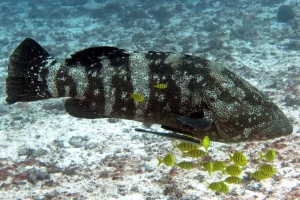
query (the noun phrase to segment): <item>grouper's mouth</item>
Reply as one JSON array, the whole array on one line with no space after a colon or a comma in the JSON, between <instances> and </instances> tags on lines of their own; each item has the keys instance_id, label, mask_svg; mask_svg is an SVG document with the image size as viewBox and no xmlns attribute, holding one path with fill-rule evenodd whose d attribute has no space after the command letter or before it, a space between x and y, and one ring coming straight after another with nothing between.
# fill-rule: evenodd
<instances>
[{"instance_id":1,"label":"grouper's mouth","mask_svg":"<svg viewBox=\"0 0 300 200\"><path fill-rule=\"evenodd\" d=\"M273 138L278 137L284 136L286 135L290 135L293 131L293 127L290 123L290 122L287 121L286 123L280 123L275 125L271 128L271 132L274 132L273 136L275 137ZM273 135L271 134L270 134L271 136Z\"/></svg>"},{"instance_id":2,"label":"grouper's mouth","mask_svg":"<svg viewBox=\"0 0 300 200\"><path fill-rule=\"evenodd\" d=\"M292 125L284 113L280 110L278 114L277 112L277 116L278 116L276 120L275 120L268 123L273 124L267 128L266 127L266 132L269 132L265 135L268 135L268 139L277 138L275 137L280 137L292 134L293 130L293 126Z\"/></svg>"}]
</instances>

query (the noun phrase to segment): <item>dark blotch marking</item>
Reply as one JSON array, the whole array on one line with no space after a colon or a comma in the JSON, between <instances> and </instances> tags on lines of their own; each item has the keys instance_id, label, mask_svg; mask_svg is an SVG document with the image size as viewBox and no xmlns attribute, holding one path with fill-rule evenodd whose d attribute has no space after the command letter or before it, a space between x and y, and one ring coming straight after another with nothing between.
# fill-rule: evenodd
<instances>
[{"instance_id":1,"label":"dark blotch marking","mask_svg":"<svg viewBox=\"0 0 300 200\"><path fill-rule=\"evenodd\" d=\"M114 67L117 67L125 65L127 66L129 63L129 55L125 55L127 56L121 56L113 58L111 58L110 63L111 61L111 65Z\"/></svg>"},{"instance_id":2,"label":"dark blotch marking","mask_svg":"<svg viewBox=\"0 0 300 200\"><path fill-rule=\"evenodd\" d=\"M174 70L171 65L164 64L165 59L167 58L170 53L159 52L151 51L150 51L144 56L148 59L152 61L149 65L150 72L153 74L160 74L158 75L165 74L167 70L169 74L173 74L174 72ZM157 64L155 64L155 61L161 59L161 62Z\"/></svg>"},{"instance_id":3,"label":"dark blotch marking","mask_svg":"<svg viewBox=\"0 0 300 200\"><path fill-rule=\"evenodd\" d=\"M203 58L199 57L197 57L189 55L185 55L182 59L181 61L182 61L180 65L178 66L178 70L182 72L186 71L189 75L194 75L204 73L202 72L206 69L205 68L209 67L209 61ZM200 64L204 67L198 67L196 68L195 66Z\"/></svg>"},{"instance_id":4,"label":"dark blotch marking","mask_svg":"<svg viewBox=\"0 0 300 200\"><path fill-rule=\"evenodd\" d=\"M114 47L110 47L104 46L102 47L93 47L85 49L81 51L79 51L71 55L71 58L66 59L65 62L66 65L71 67L80 65L85 67L88 71L96 68L100 69L102 68L102 64L100 63L103 58L107 58L110 59L113 66L119 66L125 64L129 62L129 54L125 52L125 50Z\"/></svg>"},{"instance_id":5,"label":"dark blotch marking","mask_svg":"<svg viewBox=\"0 0 300 200\"><path fill-rule=\"evenodd\" d=\"M200 111L191 113L189 116L191 118L195 119L199 119L204 117L204 113L202 108Z\"/></svg>"},{"instance_id":6,"label":"dark blotch marking","mask_svg":"<svg viewBox=\"0 0 300 200\"><path fill-rule=\"evenodd\" d=\"M187 86L190 91L196 91L198 87L199 88L200 88L202 83L200 82L201 83L197 83L197 81L194 77L188 84L188 86ZM202 94L201 96L203 96Z\"/></svg>"},{"instance_id":7,"label":"dark blotch marking","mask_svg":"<svg viewBox=\"0 0 300 200\"><path fill-rule=\"evenodd\" d=\"M88 74L89 85L88 92L85 93L85 101L91 102L95 102L95 106L94 107L90 107L90 111L89 112L93 111L98 113L98 115L95 115L94 118L100 118L105 117L104 115L105 109L104 107L105 103L104 90L104 86L102 81L103 80L98 77L100 69L95 69ZM99 94L95 96L94 93L94 92L97 88L99 90ZM97 74L95 77L91 77L94 72Z\"/></svg>"},{"instance_id":8,"label":"dark blotch marking","mask_svg":"<svg viewBox=\"0 0 300 200\"><path fill-rule=\"evenodd\" d=\"M152 51L148 51L148 52L145 56L146 58L150 60L155 60L153 61L160 59L165 60L168 56L168 55L172 53L168 52L160 52Z\"/></svg>"},{"instance_id":9,"label":"dark blotch marking","mask_svg":"<svg viewBox=\"0 0 300 200\"><path fill-rule=\"evenodd\" d=\"M181 106L180 88L176 85L175 81L173 81L171 77L175 72L173 64L165 64L164 61L171 53L167 53L150 51L144 56L151 61L149 65L150 73L149 72L150 79L149 84L150 82L150 87L151 91L150 98L148 103L148 107L145 112L145 116L150 116L145 119L149 122L154 122L158 120L165 120L169 117L167 112L162 109L167 106L167 102L173 113L179 114L178 108L182 107ZM154 80L154 76L158 76L162 83L169 85L166 89L158 89L153 86L157 84L157 80ZM166 97L164 101L160 102L158 100L160 94L162 94ZM154 62L161 59L161 62L157 64ZM167 79L162 80L164 75ZM158 93L158 96L155 96L155 93Z\"/></svg>"},{"instance_id":10,"label":"dark blotch marking","mask_svg":"<svg viewBox=\"0 0 300 200\"><path fill-rule=\"evenodd\" d=\"M72 116L80 118L85 118L89 119L100 118L102 117L98 112L96 109L92 109L91 106L91 101L84 101L77 99L71 98L66 100L65 105L66 111Z\"/></svg>"},{"instance_id":11,"label":"dark blotch marking","mask_svg":"<svg viewBox=\"0 0 300 200\"><path fill-rule=\"evenodd\" d=\"M248 83L243 80L228 69L224 68L221 73L229 79L233 81L235 84L237 86L242 89L245 93L244 101L252 102L250 103L253 105L262 105L263 100L265 100L265 98L262 92L261 92L257 89L253 87L251 87L251 90L249 90ZM229 94L224 94L225 95L232 99L231 95ZM260 95L256 95L254 96L258 99L255 99L253 94L254 94L257 93ZM233 100L229 100L225 102L233 102ZM221 93L223 94L223 92ZM235 98L234 100L236 100ZM223 98L222 99L223 101Z\"/></svg>"},{"instance_id":12,"label":"dark blotch marking","mask_svg":"<svg viewBox=\"0 0 300 200\"><path fill-rule=\"evenodd\" d=\"M172 79L171 76L175 73L172 65L161 64L161 66L153 64L153 61L150 66L150 71L149 75L150 79L149 83L151 93L150 98L148 103L148 107L145 112L145 116L148 116L147 119L148 122L157 122L157 120L162 120L163 125L163 120L167 120L169 118L168 111L162 109L168 104L170 108L175 114L179 114L179 109L181 106L181 102L180 89ZM153 86L157 84L157 80L153 76L158 76L162 83L169 85L166 89L158 89ZM160 94L164 95L164 101L158 101ZM162 81L163 76L167 78ZM155 95L157 92L158 96Z\"/></svg>"},{"instance_id":13,"label":"dark blotch marking","mask_svg":"<svg viewBox=\"0 0 300 200\"><path fill-rule=\"evenodd\" d=\"M131 78L130 73L127 73L127 77L126 82L123 77L117 75L117 74L112 77L112 84L115 88L115 98L116 96L115 102L113 106L113 111L111 114L112 117L119 117L127 119L133 119L134 117L135 105L133 100L131 99L127 100L123 99L121 99L122 95L122 91L125 92L125 90L128 94L128 98L130 93L133 93L133 88L131 82ZM127 64L125 71L129 72L129 68ZM126 107L126 111L120 109L124 108L122 107ZM121 70L121 69L122 68L118 69Z\"/></svg>"}]
</instances>

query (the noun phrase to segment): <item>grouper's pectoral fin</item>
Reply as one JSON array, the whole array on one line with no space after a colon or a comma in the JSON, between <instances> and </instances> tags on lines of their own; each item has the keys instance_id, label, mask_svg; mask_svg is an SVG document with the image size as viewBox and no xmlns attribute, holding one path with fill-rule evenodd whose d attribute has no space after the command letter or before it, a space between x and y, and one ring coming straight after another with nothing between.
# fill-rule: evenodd
<instances>
[{"instance_id":1,"label":"grouper's pectoral fin","mask_svg":"<svg viewBox=\"0 0 300 200\"><path fill-rule=\"evenodd\" d=\"M193 135L186 131L176 128L163 125L160 127L173 132L161 132L151 131L139 128L136 128L135 131L147 133L149 133L160 136L169 138L171 139L180 140L188 143L200 145L200 140L194 137ZM213 120L209 118L206 117L194 118L172 114L169 115L178 122L186 126L188 126L192 128L203 130L205 130L211 127Z\"/></svg>"},{"instance_id":2,"label":"grouper's pectoral fin","mask_svg":"<svg viewBox=\"0 0 300 200\"><path fill-rule=\"evenodd\" d=\"M196 138L186 135L182 134L167 132L159 132L147 130L139 128L135 128L135 131L139 132L150 133L159 136L166 137L170 139L179 140L188 143L195 144L199 145L200 144L200 140Z\"/></svg>"},{"instance_id":3,"label":"grouper's pectoral fin","mask_svg":"<svg viewBox=\"0 0 300 200\"><path fill-rule=\"evenodd\" d=\"M172 117L184 125L190 126L190 127L203 130L207 129L212 125L213 121L212 119L206 117L198 118L192 118L185 116L181 116L173 114L171 114L171 118Z\"/></svg>"},{"instance_id":4,"label":"grouper's pectoral fin","mask_svg":"<svg viewBox=\"0 0 300 200\"><path fill-rule=\"evenodd\" d=\"M162 128L169 131L180 133L189 135L189 133L181 130L177 129L176 128L163 125L161 125L161 129Z\"/></svg>"},{"instance_id":5,"label":"grouper's pectoral fin","mask_svg":"<svg viewBox=\"0 0 300 200\"><path fill-rule=\"evenodd\" d=\"M80 99L78 99L71 98L66 100L65 105L66 112L67 112L72 116L79 118L85 118L90 119L101 118L105 116L100 115L98 110L94 107L93 107L91 102L79 100Z\"/></svg>"}]
</instances>

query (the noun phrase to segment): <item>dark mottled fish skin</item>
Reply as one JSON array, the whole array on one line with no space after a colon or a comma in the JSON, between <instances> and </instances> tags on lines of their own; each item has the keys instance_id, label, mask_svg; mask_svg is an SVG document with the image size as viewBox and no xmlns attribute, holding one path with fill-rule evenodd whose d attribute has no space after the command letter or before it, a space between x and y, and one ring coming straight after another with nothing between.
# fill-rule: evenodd
<instances>
[{"instance_id":1,"label":"dark mottled fish skin","mask_svg":"<svg viewBox=\"0 0 300 200\"><path fill-rule=\"evenodd\" d=\"M253 86L226 68L211 63L204 58L167 52L156 52L150 51L146 53L136 52L129 52L113 47L93 47L77 52L65 61L65 65L58 64L52 56L37 43L33 39L27 38L15 49L9 60L7 83L7 103L11 104L23 101L32 101L50 98L71 97L65 101L66 110L70 115L81 118L120 118L160 124L170 130L175 130L200 139L207 135L214 141L225 142L251 141L264 140L291 134L293 130L291 125L287 118L280 109ZM144 97L144 101L137 103L129 95L139 93ZM167 89L160 89L153 87L159 83L167 84Z\"/></svg>"}]
</instances>

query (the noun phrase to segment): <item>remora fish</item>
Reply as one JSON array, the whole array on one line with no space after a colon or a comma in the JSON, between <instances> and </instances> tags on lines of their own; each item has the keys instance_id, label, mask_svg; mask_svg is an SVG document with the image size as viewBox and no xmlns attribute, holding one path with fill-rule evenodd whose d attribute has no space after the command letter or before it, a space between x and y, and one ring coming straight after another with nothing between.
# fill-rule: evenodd
<instances>
[{"instance_id":1,"label":"remora fish","mask_svg":"<svg viewBox=\"0 0 300 200\"><path fill-rule=\"evenodd\" d=\"M130 52L114 47L91 47L75 53L65 60L65 65L58 64L54 58L33 39L26 38L14 51L10 57L6 82L7 103L12 104L16 102L31 101L51 98L70 97L65 103L66 110L70 115L81 118L121 118L152 123L161 124L163 128L174 131L172 133L154 132L141 129L137 130L156 134L172 138L178 138L196 143L207 135L212 141L228 142L264 140L291 134L293 129L287 118L280 109L253 86L226 68L213 64L204 58L167 52L158 52L150 51L145 53L137 52ZM166 84L168 88L162 89L154 88L158 84Z\"/></svg>"}]
</instances>

